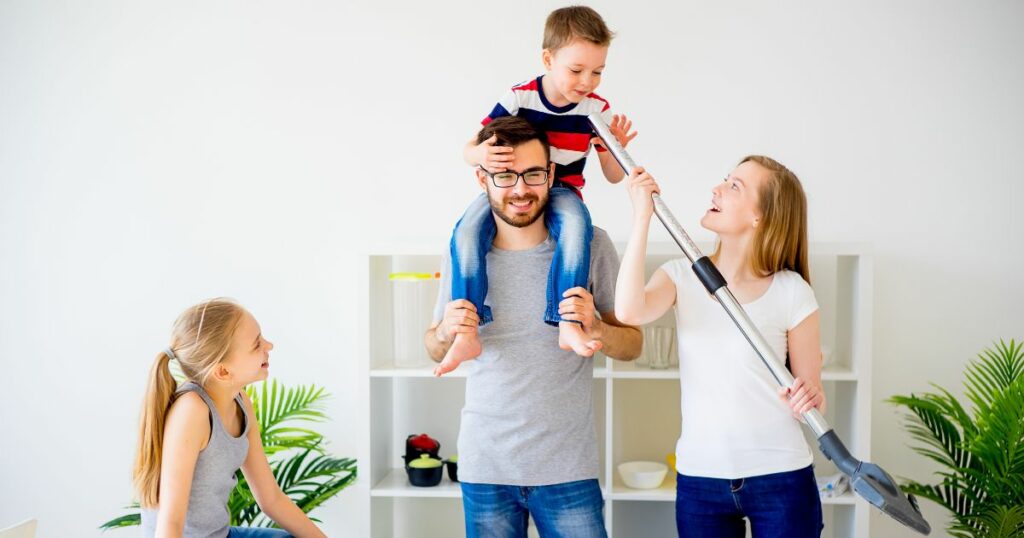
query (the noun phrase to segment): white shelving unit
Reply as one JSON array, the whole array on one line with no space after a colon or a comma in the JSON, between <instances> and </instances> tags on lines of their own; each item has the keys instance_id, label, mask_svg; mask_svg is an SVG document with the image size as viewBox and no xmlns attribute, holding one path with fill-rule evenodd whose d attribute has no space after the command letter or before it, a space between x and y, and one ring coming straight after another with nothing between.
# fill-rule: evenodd
<instances>
[{"instance_id":1,"label":"white shelving unit","mask_svg":"<svg viewBox=\"0 0 1024 538\"><path fill-rule=\"evenodd\" d=\"M363 258L360 294L359 386L366 404L360 423L360 476L370 537L459 536L464 535L460 487L445 476L439 487L417 488L409 485L401 462L406 435L425 432L440 441L442 458L454 454L467 375L473 365L469 363L443 378L434 379L424 351L422 367L394 367L392 330L392 296L388 273L440 271L440 250L447 242L441 239L433 244L377 246ZM601 469L599 477L606 501L605 518L610 537L674 536L674 472L655 490L634 490L623 485L615 469L618 463L634 460L663 461L674 449L680 426L678 367L657 370L631 363L612 360L599 355L594 360L594 403ZM813 244L811 248L811 279L821 310L822 342L831 352L822 376L828 398L826 417L855 456L870 460L871 354L872 314L872 260L866 246L854 244ZM867 538L869 505L849 492L837 498L823 500L826 537ZM652 243L648 255L648 275L665 261L683 256L675 243ZM815 457L817 475L835 474L836 467L819 455L806 429ZM671 311L653 325L675 326ZM711 252L711 245L700 245L705 252Z\"/></svg>"}]
</instances>

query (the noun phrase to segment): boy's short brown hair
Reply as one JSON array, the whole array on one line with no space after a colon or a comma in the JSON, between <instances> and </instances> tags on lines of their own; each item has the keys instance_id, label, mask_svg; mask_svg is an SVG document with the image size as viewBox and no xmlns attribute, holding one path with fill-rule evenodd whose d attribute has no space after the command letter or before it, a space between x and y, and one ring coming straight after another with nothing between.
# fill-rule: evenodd
<instances>
[{"instance_id":1,"label":"boy's short brown hair","mask_svg":"<svg viewBox=\"0 0 1024 538\"><path fill-rule=\"evenodd\" d=\"M600 14L591 8L584 6L570 6L558 9L550 13L546 21L542 48L553 52L567 45L576 39L582 39L600 46L608 47L615 34L609 30Z\"/></svg>"}]
</instances>

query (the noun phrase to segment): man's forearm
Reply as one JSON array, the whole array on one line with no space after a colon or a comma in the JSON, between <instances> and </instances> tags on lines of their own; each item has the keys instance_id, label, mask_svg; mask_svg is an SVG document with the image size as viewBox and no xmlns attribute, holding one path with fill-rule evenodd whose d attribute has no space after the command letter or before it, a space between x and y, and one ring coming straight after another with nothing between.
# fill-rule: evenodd
<instances>
[{"instance_id":1,"label":"man's forearm","mask_svg":"<svg viewBox=\"0 0 1024 538\"><path fill-rule=\"evenodd\" d=\"M451 346L451 342L445 342L439 339L437 334L438 326L435 325L428 329L424 337L424 343L430 357L436 362L440 362L444 357Z\"/></svg>"},{"instance_id":2,"label":"man's forearm","mask_svg":"<svg viewBox=\"0 0 1024 538\"><path fill-rule=\"evenodd\" d=\"M642 334L639 328L631 326L615 324L608 321L601 321L602 327L599 339L603 344L601 352L607 356L617 360L630 361L635 359L640 355L642 347Z\"/></svg>"}]
</instances>

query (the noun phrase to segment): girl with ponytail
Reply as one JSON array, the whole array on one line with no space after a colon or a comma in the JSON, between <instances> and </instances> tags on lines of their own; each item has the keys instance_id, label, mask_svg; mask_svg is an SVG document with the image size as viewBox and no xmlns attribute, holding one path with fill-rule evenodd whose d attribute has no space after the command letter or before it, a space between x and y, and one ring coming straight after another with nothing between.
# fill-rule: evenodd
<instances>
[{"instance_id":1,"label":"girl with ponytail","mask_svg":"<svg viewBox=\"0 0 1024 538\"><path fill-rule=\"evenodd\" d=\"M174 324L170 346L156 356L149 375L141 417L138 447L133 473L134 483L142 509L142 530L145 537L245 538L316 537L325 536L280 489L266 459L251 401L242 389L247 385L267 378L272 343L264 338L254 317L235 302L224 299L213 299L185 310ZM261 510L283 529L230 527L227 502L240 468ZM180 387L171 374L170 362L175 360L186 380Z\"/></svg>"}]
</instances>

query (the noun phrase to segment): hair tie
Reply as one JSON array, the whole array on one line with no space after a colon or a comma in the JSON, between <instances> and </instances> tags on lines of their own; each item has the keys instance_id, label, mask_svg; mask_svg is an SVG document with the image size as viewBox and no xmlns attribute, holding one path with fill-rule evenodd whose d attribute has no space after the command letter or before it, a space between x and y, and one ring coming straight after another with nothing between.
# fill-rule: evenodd
<instances>
[{"instance_id":1,"label":"hair tie","mask_svg":"<svg viewBox=\"0 0 1024 538\"><path fill-rule=\"evenodd\" d=\"M171 360L177 360L177 358L170 347L169 347L164 350L164 354Z\"/></svg>"}]
</instances>

